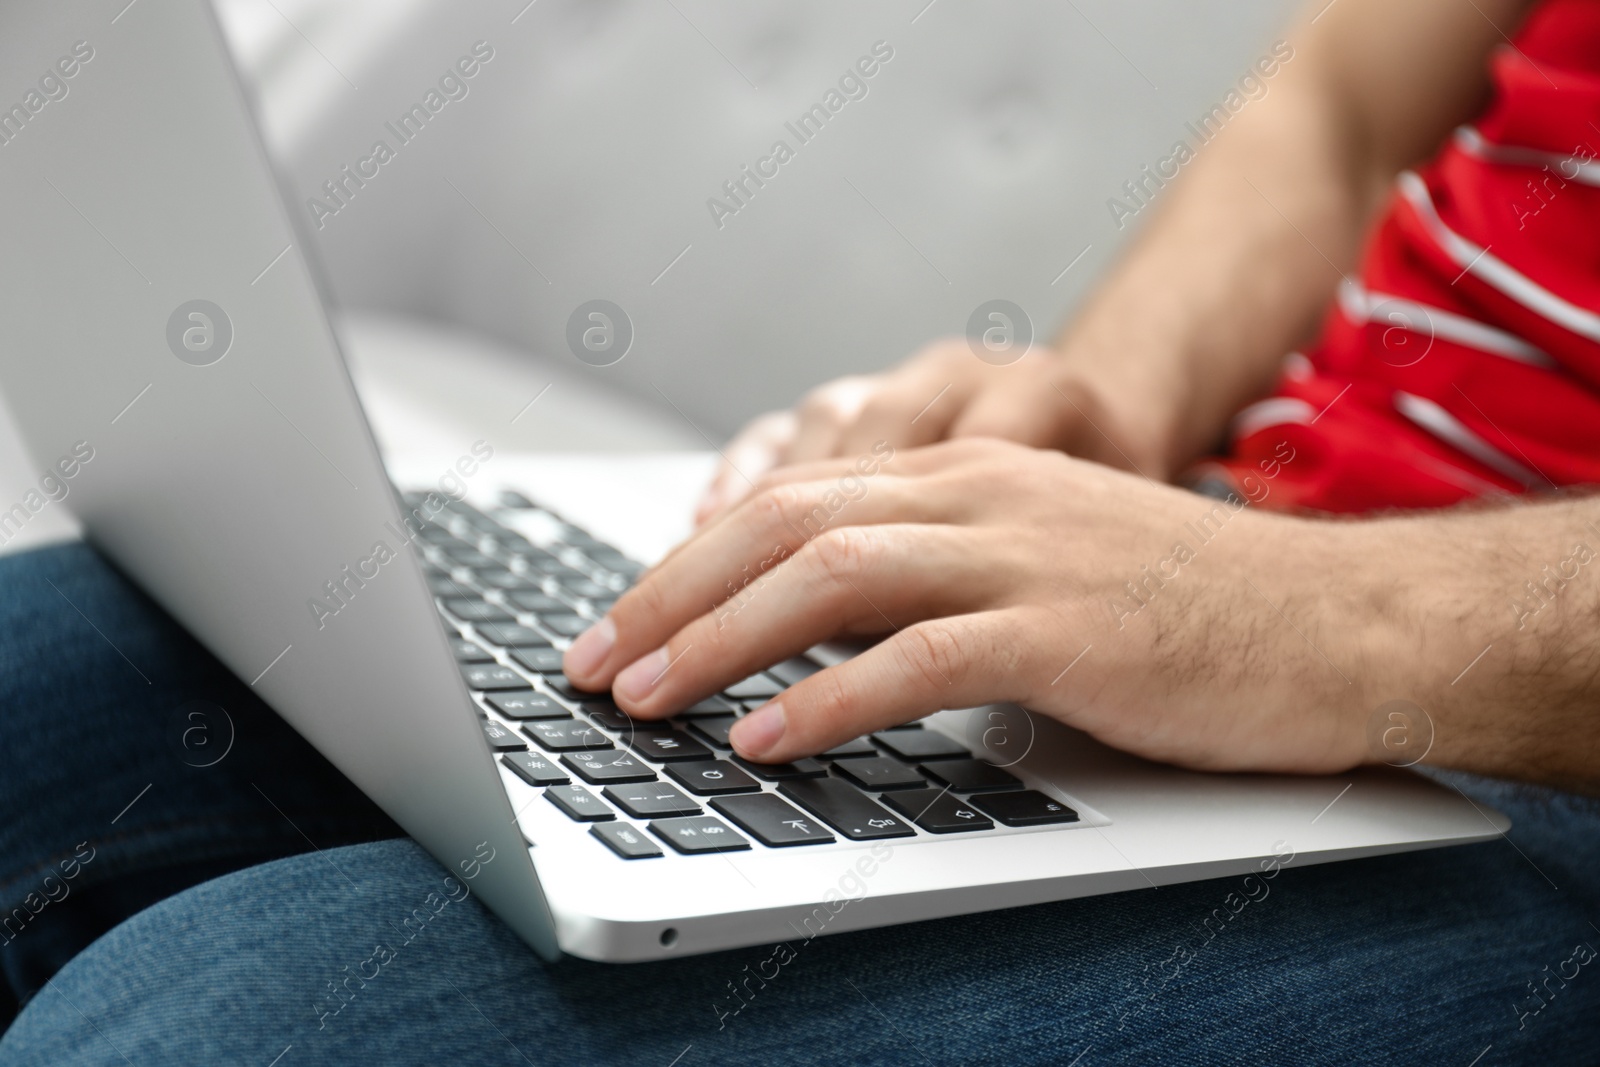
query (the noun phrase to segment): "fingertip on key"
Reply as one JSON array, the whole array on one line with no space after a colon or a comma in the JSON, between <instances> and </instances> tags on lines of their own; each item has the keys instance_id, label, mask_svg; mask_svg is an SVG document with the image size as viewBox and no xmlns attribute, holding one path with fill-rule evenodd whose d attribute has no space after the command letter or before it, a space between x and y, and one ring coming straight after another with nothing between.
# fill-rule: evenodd
<instances>
[{"instance_id":1,"label":"fingertip on key","mask_svg":"<svg viewBox=\"0 0 1600 1067\"><path fill-rule=\"evenodd\" d=\"M772 700L734 723L729 732L729 740L739 754L747 758L759 759L772 751L782 738L786 730L786 714L781 703Z\"/></svg>"},{"instance_id":2,"label":"fingertip on key","mask_svg":"<svg viewBox=\"0 0 1600 1067\"><path fill-rule=\"evenodd\" d=\"M615 645L617 632L614 622L608 614L576 638L566 652L563 663L565 672L569 677L586 679L592 677L604 663Z\"/></svg>"}]
</instances>

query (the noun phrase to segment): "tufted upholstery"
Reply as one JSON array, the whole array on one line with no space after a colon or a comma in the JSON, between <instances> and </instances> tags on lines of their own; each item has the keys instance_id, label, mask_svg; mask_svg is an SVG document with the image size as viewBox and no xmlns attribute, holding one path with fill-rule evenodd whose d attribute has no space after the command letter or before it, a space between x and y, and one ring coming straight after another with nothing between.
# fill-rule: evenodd
<instances>
[{"instance_id":1,"label":"tufted upholstery","mask_svg":"<svg viewBox=\"0 0 1600 1067\"><path fill-rule=\"evenodd\" d=\"M369 151L371 141L480 38L495 54L453 101L318 233L320 246L344 302L447 318L521 344L654 399L658 387L714 435L828 377L890 363L933 335L959 331L977 303L998 296L1018 302L1048 332L1112 258L1121 237L1105 202L1146 163L1154 164L1269 44L1292 10L1286 0L1009 0L1005 3L905 0L888 3L668 0L539 0L515 18L527 0L277 0L288 21L259 0L219 0L251 78L259 85L273 145L302 198ZM602 371L578 366L563 342L568 313L592 296L615 300L634 320L638 339L626 360ZM807 145L785 130L881 39L894 55ZM718 229L706 202L785 137L796 155ZM1086 246L1091 249L1060 282L1051 283Z\"/></svg>"}]
</instances>

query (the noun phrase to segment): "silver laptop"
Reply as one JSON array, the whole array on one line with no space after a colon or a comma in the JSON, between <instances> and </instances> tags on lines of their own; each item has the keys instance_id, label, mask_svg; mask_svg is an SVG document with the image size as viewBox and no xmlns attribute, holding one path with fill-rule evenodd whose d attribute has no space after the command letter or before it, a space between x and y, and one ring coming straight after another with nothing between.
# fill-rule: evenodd
<instances>
[{"instance_id":1,"label":"silver laptop","mask_svg":"<svg viewBox=\"0 0 1600 1067\"><path fill-rule=\"evenodd\" d=\"M53 471L86 535L538 951L606 961L646 960L971 912L1493 838L1508 821L1409 771L1380 766L1330 778L1205 775L1142 762L1014 706L951 710L782 769L739 764L725 742L735 715L849 652L831 647L774 666L664 724L634 725L602 695L575 691L560 673L560 650L630 584L641 565L608 545L608 529L581 529L507 485L392 487L331 330L311 243L283 198L206 0L85 0L74 4L12 3L0 10L0 325L0 385L39 469ZM625 492L627 470L593 481L593 494Z\"/></svg>"}]
</instances>

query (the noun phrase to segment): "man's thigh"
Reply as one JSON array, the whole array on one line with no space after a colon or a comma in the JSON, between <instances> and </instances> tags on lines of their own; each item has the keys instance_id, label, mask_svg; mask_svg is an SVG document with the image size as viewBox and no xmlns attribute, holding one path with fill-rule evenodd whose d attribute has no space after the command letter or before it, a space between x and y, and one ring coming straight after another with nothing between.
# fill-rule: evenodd
<instances>
[{"instance_id":1,"label":"man's thigh","mask_svg":"<svg viewBox=\"0 0 1600 1067\"><path fill-rule=\"evenodd\" d=\"M850 1063L855 1064L1236 1062L1267 1057L1294 1063L1592 1064L1600 1034L1599 929L1600 813L1595 802L1544 791L1457 779L1517 821L1508 841L1298 869L1247 887L1237 877L648 964L541 963L474 899L451 889L446 872L408 841L382 842L285 859L204 884L135 916L74 960L31 1005L0 1046L0 1063L47 1064L177 1062L393 1062L718 1064Z\"/></svg>"}]
</instances>

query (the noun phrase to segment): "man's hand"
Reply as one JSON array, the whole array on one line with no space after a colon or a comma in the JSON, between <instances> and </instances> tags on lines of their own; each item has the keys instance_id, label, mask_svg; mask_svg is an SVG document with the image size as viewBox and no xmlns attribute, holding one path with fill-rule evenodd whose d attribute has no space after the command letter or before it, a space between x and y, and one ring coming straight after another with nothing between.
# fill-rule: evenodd
<instances>
[{"instance_id":1,"label":"man's hand","mask_svg":"<svg viewBox=\"0 0 1600 1067\"><path fill-rule=\"evenodd\" d=\"M977 358L966 340L958 338L932 344L896 368L880 374L839 379L813 390L794 411L772 412L753 420L725 449L726 458L698 507L696 521L703 525L747 497L758 479L779 466L863 454L880 440L899 450L952 438L989 437L1054 449L1161 480L1167 478L1167 444L1183 400L1175 376L1152 366L1130 367L1123 352L1075 348L1067 353L1036 346L1015 363L994 366Z\"/></svg>"},{"instance_id":2,"label":"man's hand","mask_svg":"<svg viewBox=\"0 0 1600 1067\"><path fill-rule=\"evenodd\" d=\"M1307 637L1283 621L1274 604L1306 605L1304 561L1341 572L1350 526L1296 521L1218 502L1057 453L987 439L894 452L882 444L856 459L816 461L769 475L752 498L687 542L620 599L609 616L567 651L566 672L580 686L613 689L619 705L640 718L657 719L818 642L842 635L885 637L854 659L809 678L742 720L730 735L741 756L771 762L792 760L941 709L1016 700L1125 750L1198 768L1324 772L1346 769L1364 758L1365 693L1322 656L1356 669L1365 642L1389 639L1377 626L1341 625L1342 600L1318 606Z\"/></svg>"}]
</instances>

